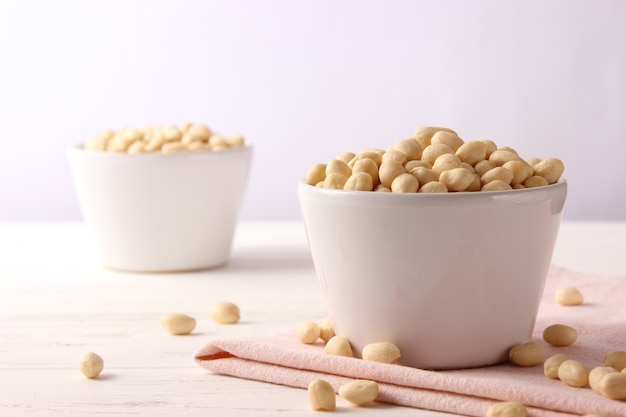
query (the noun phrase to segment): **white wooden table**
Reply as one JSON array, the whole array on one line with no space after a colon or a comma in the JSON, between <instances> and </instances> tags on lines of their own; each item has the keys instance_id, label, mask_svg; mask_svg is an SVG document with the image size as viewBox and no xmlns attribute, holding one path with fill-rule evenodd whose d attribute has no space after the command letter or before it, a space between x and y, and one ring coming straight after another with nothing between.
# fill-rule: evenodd
<instances>
[{"instance_id":1,"label":"white wooden table","mask_svg":"<svg viewBox=\"0 0 626 417\"><path fill-rule=\"evenodd\" d=\"M96 415L205 416L210 415L231 416L319 415L309 409L305 390L211 374L194 364L193 353L209 338L227 335L250 335L282 332L293 328L303 319L322 319L325 315L325 306L309 254L303 225L298 222L282 223L241 223L238 228L231 261L227 267L209 271L179 274L135 274L109 271L101 268L89 235L81 223L0 223L0 416L77 416ZM626 222L608 223L566 223L562 225L553 260L554 264L584 272L626 276ZM198 324L193 335L169 336L159 325L160 316L169 312L181 312L196 317ZM240 306L243 321L235 325L216 325L208 317L209 305L220 300L231 300ZM342 412L354 415L439 416L444 414L381 404L361 409L341 407ZM95 351L105 359L105 369L98 379L88 380L78 372L77 359L85 351Z\"/></svg>"}]
</instances>

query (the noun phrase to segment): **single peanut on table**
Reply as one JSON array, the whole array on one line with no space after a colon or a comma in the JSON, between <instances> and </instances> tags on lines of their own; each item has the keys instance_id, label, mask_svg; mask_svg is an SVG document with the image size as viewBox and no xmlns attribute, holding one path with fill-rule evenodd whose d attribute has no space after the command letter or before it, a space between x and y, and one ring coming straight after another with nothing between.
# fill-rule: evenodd
<instances>
[{"instance_id":1,"label":"single peanut on table","mask_svg":"<svg viewBox=\"0 0 626 417\"><path fill-rule=\"evenodd\" d=\"M309 402L311 409L315 411L334 411L336 408L336 395L334 389L327 381L316 379L310 383L307 390L308 394Z\"/></svg>"},{"instance_id":2,"label":"single peanut on table","mask_svg":"<svg viewBox=\"0 0 626 417\"><path fill-rule=\"evenodd\" d=\"M88 378L95 378L99 376L104 366L104 362L102 358L97 354L93 352L87 352L81 356L79 360L79 368L82 374Z\"/></svg>"},{"instance_id":3,"label":"single peanut on table","mask_svg":"<svg viewBox=\"0 0 626 417\"><path fill-rule=\"evenodd\" d=\"M194 318L184 314L165 314L161 319L161 324L164 329L169 333L173 335L186 335L191 333L194 329L196 325L196 321Z\"/></svg>"},{"instance_id":4,"label":"single peanut on table","mask_svg":"<svg viewBox=\"0 0 626 417\"><path fill-rule=\"evenodd\" d=\"M240 312L239 308L235 303L225 301L214 304L210 307L209 314L212 320L220 324L234 324L240 321Z\"/></svg>"}]
</instances>

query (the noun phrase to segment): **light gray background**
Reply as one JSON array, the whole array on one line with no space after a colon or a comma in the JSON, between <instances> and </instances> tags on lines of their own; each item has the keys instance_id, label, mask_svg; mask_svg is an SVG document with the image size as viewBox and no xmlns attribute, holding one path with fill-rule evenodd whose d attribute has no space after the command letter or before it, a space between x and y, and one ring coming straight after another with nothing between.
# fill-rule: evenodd
<instances>
[{"instance_id":1,"label":"light gray background","mask_svg":"<svg viewBox=\"0 0 626 417\"><path fill-rule=\"evenodd\" d=\"M558 157L565 161L570 189L565 219L626 219L624 160L626 156L626 0L568 0L530 1L470 0L375 1L371 0L99 1L0 1L0 221L81 219L65 156L66 147L84 141L104 129L153 124L205 123L224 135L242 133L255 147L255 158L242 215L243 220L293 220L300 218L295 184L312 163L325 162L339 152L374 147L384 148L426 124L452 127L466 140L488 138L517 149L522 156Z\"/></svg>"}]
</instances>

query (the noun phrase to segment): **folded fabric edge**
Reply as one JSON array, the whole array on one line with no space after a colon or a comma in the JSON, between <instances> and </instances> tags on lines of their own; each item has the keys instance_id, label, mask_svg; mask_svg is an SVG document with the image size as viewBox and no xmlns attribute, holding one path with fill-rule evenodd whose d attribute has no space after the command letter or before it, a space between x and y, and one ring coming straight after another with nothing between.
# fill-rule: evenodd
<instances>
[{"instance_id":1,"label":"folded fabric edge","mask_svg":"<svg viewBox=\"0 0 626 417\"><path fill-rule=\"evenodd\" d=\"M240 358L229 354L217 354L206 356L198 356L195 361L202 367L213 373L251 380L303 389L307 388L309 383L315 379L322 379L330 383L337 393L340 386L354 380L354 378L338 375L308 370L298 369ZM471 417L483 417L489 406L497 402L497 400L443 391L406 387L378 381L379 387L379 395L376 401L414 408L449 413ZM533 417L559 417L578 416L574 414L526 406ZM208 357L212 359L203 359Z\"/></svg>"}]
</instances>

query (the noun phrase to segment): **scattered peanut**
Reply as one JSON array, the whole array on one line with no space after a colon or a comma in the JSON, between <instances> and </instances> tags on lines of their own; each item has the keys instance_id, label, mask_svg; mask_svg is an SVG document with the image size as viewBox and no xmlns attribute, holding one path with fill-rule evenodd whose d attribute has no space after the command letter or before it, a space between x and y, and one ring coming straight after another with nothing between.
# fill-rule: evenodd
<instances>
[{"instance_id":1,"label":"scattered peanut","mask_svg":"<svg viewBox=\"0 0 626 417\"><path fill-rule=\"evenodd\" d=\"M80 357L79 364L79 368L82 374L88 378L95 378L100 375L102 371L104 366L104 362L102 358L97 354L93 352L86 352Z\"/></svg>"},{"instance_id":2,"label":"scattered peanut","mask_svg":"<svg viewBox=\"0 0 626 417\"><path fill-rule=\"evenodd\" d=\"M362 191L411 193L416 192L467 192L513 190L543 186L558 182L564 170L563 162L555 158L540 159L534 158L523 160L514 149L505 146L499 147L492 140L475 140L464 142L455 131L447 128L426 126L416 130L413 138L399 140L392 144L386 151L370 148L356 154L349 152L341 153L326 164L315 164L306 173L306 184L327 188ZM355 176L356 172L369 174L371 181L361 174ZM403 174L413 174L417 181ZM438 180L438 184L430 184Z\"/></svg>"},{"instance_id":3,"label":"scattered peanut","mask_svg":"<svg viewBox=\"0 0 626 417\"><path fill-rule=\"evenodd\" d=\"M371 343L365 346L362 351L362 359L365 360L377 362L390 364L396 362L401 356L401 352L397 346L389 342L377 342L375 343Z\"/></svg>"},{"instance_id":4,"label":"scattered peanut","mask_svg":"<svg viewBox=\"0 0 626 417\"><path fill-rule=\"evenodd\" d=\"M244 138L240 135L226 138L215 134L205 125L186 123L179 128L174 126L147 126L139 129L129 128L123 128L116 130L106 130L95 138L87 141L83 146L84 150L112 152L121 152L131 154L138 154L150 152L172 153L179 152L204 151L216 151L228 148L240 147L244 145Z\"/></svg>"},{"instance_id":5,"label":"scattered peanut","mask_svg":"<svg viewBox=\"0 0 626 417\"><path fill-rule=\"evenodd\" d=\"M354 356L350 342L344 337L340 336L332 336L327 342L324 349L324 353L327 354L339 356L352 357Z\"/></svg>"},{"instance_id":6,"label":"scattered peanut","mask_svg":"<svg viewBox=\"0 0 626 417\"><path fill-rule=\"evenodd\" d=\"M224 324L234 324L240 321L240 314L239 307L235 304L231 302L227 302L223 301L215 304L211 306L209 311L209 315L213 321L217 323Z\"/></svg>"},{"instance_id":7,"label":"scattered peanut","mask_svg":"<svg viewBox=\"0 0 626 417\"><path fill-rule=\"evenodd\" d=\"M610 373L614 373L619 372L612 367L606 366L599 366L592 369L589 373L589 385L593 391L602 395L600 388L600 382L606 375Z\"/></svg>"},{"instance_id":8,"label":"scattered peanut","mask_svg":"<svg viewBox=\"0 0 626 417\"><path fill-rule=\"evenodd\" d=\"M583 304L584 300L583 296L579 290L575 287L571 286L562 288L556 291L555 296L555 301L559 304L565 306L572 306L579 305Z\"/></svg>"},{"instance_id":9,"label":"scattered peanut","mask_svg":"<svg viewBox=\"0 0 626 417\"><path fill-rule=\"evenodd\" d=\"M347 401L358 406L362 406L376 400L379 392L378 383L374 381L366 380L355 380L340 387L338 391L339 395Z\"/></svg>"},{"instance_id":10,"label":"scattered peanut","mask_svg":"<svg viewBox=\"0 0 626 417\"><path fill-rule=\"evenodd\" d=\"M558 369L558 376L560 380L570 386L577 387L585 387L589 382L589 370L580 361L569 359L561 363Z\"/></svg>"},{"instance_id":11,"label":"scattered peanut","mask_svg":"<svg viewBox=\"0 0 626 417\"><path fill-rule=\"evenodd\" d=\"M320 329L317 323L310 321L303 321L298 325L297 330L297 335L299 339L302 343L309 344L314 343L320 336Z\"/></svg>"},{"instance_id":12,"label":"scattered peanut","mask_svg":"<svg viewBox=\"0 0 626 417\"><path fill-rule=\"evenodd\" d=\"M335 336L334 328L332 322L333 321L327 320L319 324L320 333L320 337L324 342L328 342L331 338Z\"/></svg>"},{"instance_id":13,"label":"scattered peanut","mask_svg":"<svg viewBox=\"0 0 626 417\"><path fill-rule=\"evenodd\" d=\"M543 337L546 342L554 346L568 346L574 343L577 339L577 330L569 326L561 324L554 324L546 328L543 333Z\"/></svg>"},{"instance_id":14,"label":"scattered peanut","mask_svg":"<svg viewBox=\"0 0 626 417\"><path fill-rule=\"evenodd\" d=\"M327 381L316 379L311 382L308 386L308 396L311 409L315 411L334 411L336 408L336 395L333 387Z\"/></svg>"},{"instance_id":15,"label":"scattered peanut","mask_svg":"<svg viewBox=\"0 0 626 417\"><path fill-rule=\"evenodd\" d=\"M186 335L191 333L194 329L196 325L196 321L194 318L184 314L167 314L161 317L160 322L162 326L169 334L176 335Z\"/></svg>"},{"instance_id":16,"label":"scattered peanut","mask_svg":"<svg viewBox=\"0 0 626 417\"><path fill-rule=\"evenodd\" d=\"M534 342L526 342L528 343L519 344L512 347L509 352L509 360L516 365L524 367L535 366L543 362L544 358L544 348L540 343Z\"/></svg>"},{"instance_id":17,"label":"scattered peanut","mask_svg":"<svg viewBox=\"0 0 626 417\"><path fill-rule=\"evenodd\" d=\"M619 371L623 371L626 367L626 351L615 351L609 353L604 359L601 366L609 366Z\"/></svg>"},{"instance_id":18,"label":"scattered peanut","mask_svg":"<svg viewBox=\"0 0 626 417\"><path fill-rule=\"evenodd\" d=\"M626 400L626 373L620 372L615 372L611 373L608 373L600 379L598 389L601 395L607 398L621 401Z\"/></svg>"},{"instance_id":19,"label":"scattered peanut","mask_svg":"<svg viewBox=\"0 0 626 417\"><path fill-rule=\"evenodd\" d=\"M521 403L513 401L506 401L493 404L488 409L486 413L486 417L528 417L528 412L525 406Z\"/></svg>"},{"instance_id":20,"label":"scattered peanut","mask_svg":"<svg viewBox=\"0 0 626 417\"><path fill-rule=\"evenodd\" d=\"M559 379L558 373L558 369L561 364L569 358L565 355L560 353L552 356L545 360L544 365L544 374L548 377L552 379Z\"/></svg>"}]
</instances>

